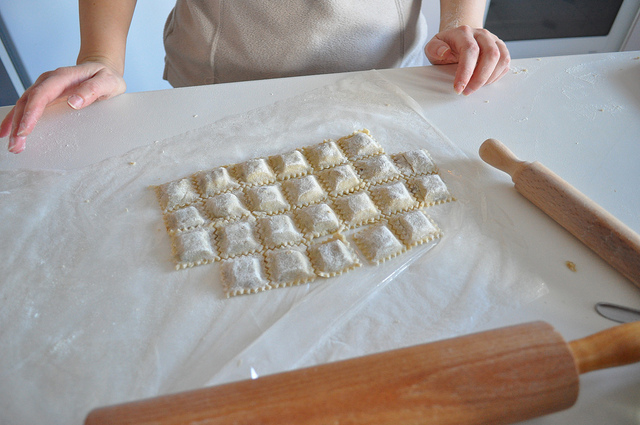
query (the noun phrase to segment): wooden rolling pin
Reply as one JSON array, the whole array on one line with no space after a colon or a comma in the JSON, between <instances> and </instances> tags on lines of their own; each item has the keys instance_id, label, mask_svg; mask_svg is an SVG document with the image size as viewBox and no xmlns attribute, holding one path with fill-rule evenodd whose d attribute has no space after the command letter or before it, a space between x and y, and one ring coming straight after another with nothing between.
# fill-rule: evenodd
<instances>
[{"instance_id":1,"label":"wooden rolling pin","mask_svg":"<svg viewBox=\"0 0 640 425\"><path fill-rule=\"evenodd\" d=\"M640 288L640 236L630 228L539 162L532 163L519 160L513 153L500 142L494 139L488 139L481 146L479 152L481 158L489 164L507 173L511 176L516 188L520 193L581 241Z\"/></svg>"},{"instance_id":2,"label":"wooden rolling pin","mask_svg":"<svg viewBox=\"0 0 640 425\"><path fill-rule=\"evenodd\" d=\"M573 405L577 398L579 387L578 374L640 361L640 322L624 324L568 344L551 326L543 322L534 322L441 341L269 376L125 404L96 409L88 415L85 425L152 425L211 425L215 424L308 425L352 424L375 425L422 424L439 425L506 424L520 421L565 409Z\"/></svg>"}]
</instances>

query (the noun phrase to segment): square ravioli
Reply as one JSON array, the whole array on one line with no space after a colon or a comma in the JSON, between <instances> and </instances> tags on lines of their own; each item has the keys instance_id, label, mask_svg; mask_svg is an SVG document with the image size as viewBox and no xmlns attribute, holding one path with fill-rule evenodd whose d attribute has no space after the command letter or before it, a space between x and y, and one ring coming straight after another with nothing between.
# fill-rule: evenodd
<instances>
[{"instance_id":1,"label":"square ravioli","mask_svg":"<svg viewBox=\"0 0 640 425\"><path fill-rule=\"evenodd\" d=\"M414 194L418 200L426 206L447 202L453 199L447 187L439 175L435 174L430 175L419 176L409 180L409 184Z\"/></svg>"},{"instance_id":2,"label":"square ravioli","mask_svg":"<svg viewBox=\"0 0 640 425\"><path fill-rule=\"evenodd\" d=\"M334 211L325 203L322 203L301 208L296 211L296 221L302 230L309 237L317 237L338 231L340 228L340 223Z\"/></svg>"},{"instance_id":3,"label":"square ravioli","mask_svg":"<svg viewBox=\"0 0 640 425\"><path fill-rule=\"evenodd\" d=\"M378 142L372 138L368 131L365 130L356 132L349 136L342 138L338 141L339 146L343 149L349 159L353 161L370 156L384 153L384 150Z\"/></svg>"},{"instance_id":4,"label":"square ravioli","mask_svg":"<svg viewBox=\"0 0 640 425\"><path fill-rule=\"evenodd\" d=\"M423 149L418 149L397 154L393 156L395 163L405 176L422 175L436 173L438 169L428 152Z\"/></svg>"},{"instance_id":5,"label":"square ravioli","mask_svg":"<svg viewBox=\"0 0 640 425\"><path fill-rule=\"evenodd\" d=\"M233 257L250 253L260 250L262 247L257 237L255 229L255 222L251 220L238 220L240 221L226 223L224 226L217 227L216 231L218 236L218 247L221 258Z\"/></svg>"},{"instance_id":6,"label":"square ravioli","mask_svg":"<svg viewBox=\"0 0 640 425\"><path fill-rule=\"evenodd\" d=\"M271 288L265 275L263 255L248 255L234 258L223 262L221 266L222 281L227 297L260 292Z\"/></svg>"},{"instance_id":7,"label":"square ravioli","mask_svg":"<svg viewBox=\"0 0 640 425\"><path fill-rule=\"evenodd\" d=\"M276 174L277 178L282 179L287 179L304 175L306 175L311 169L303 154L298 149L287 153L271 157L270 160L272 167Z\"/></svg>"},{"instance_id":8,"label":"square ravioli","mask_svg":"<svg viewBox=\"0 0 640 425\"><path fill-rule=\"evenodd\" d=\"M375 220L380 217L380 212L366 192L359 192L357 193L348 195L334 199L334 205L346 227L355 227Z\"/></svg>"},{"instance_id":9,"label":"square ravioli","mask_svg":"<svg viewBox=\"0 0 640 425\"><path fill-rule=\"evenodd\" d=\"M207 198L226 191L239 188L240 185L234 181L226 167L219 167L209 171L201 171L194 174L193 177L198 189L203 196L203 197Z\"/></svg>"},{"instance_id":10,"label":"square ravioli","mask_svg":"<svg viewBox=\"0 0 640 425\"><path fill-rule=\"evenodd\" d=\"M395 256L401 253L405 250L404 246L387 226L382 224L366 227L358 232L353 236L356 243L367 259L373 263L377 264Z\"/></svg>"},{"instance_id":11,"label":"square ravioli","mask_svg":"<svg viewBox=\"0 0 640 425\"><path fill-rule=\"evenodd\" d=\"M283 182L282 186L285 193L292 205L297 206L303 206L319 202L326 198L326 193L319 184L315 176L309 175L304 177L291 179L287 181Z\"/></svg>"},{"instance_id":12,"label":"square ravioli","mask_svg":"<svg viewBox=\"0 0 640 425\"><path fill-rule=\"evenodd\" d=\"M354 191L362 187L364 184L350 164L345 164L324 170L318 175L329 193L334 196Z\"/></svg>"},{"instance_id":13,"label":"square ravioli","mask_svg":"<svg viewBox=\"0 0 640 425\"><path fill-rule=\"evenodd\" d=\"M215 249L215 238L211 229L205 228L192 230L178 233L172 236L173 242L174 254L178 262L177 269L209 263L218 260Z\"/></svg>"},{"instance_id":14,"label":"square ravioli","mask_svg":"<svg viewBox=\"0 0 640 425\"><path fill-rule=\"evenodd\" d=\"M262 158L255 158L236 165L235 167L235 171L239 181L248 185L254 185L271 183L276 180L276 176L266 160Z\"/></svg>"},{"instance_id":15,"label":"square ravioli","mask_svg":"<svg viewBox=\"0 0 640 425\"><path fill-rule=\"evenodd\" d=\"M336 143L332 141L325 141L325 142L315 145L306 148L304 151L312 167L317 171L338 165L346 162L346 158L340 150Z\"/></svg>"},{"instance_id":16,"label":"square ravioli","mask_svg":"<svg viewBox=\"0 0 640 425\"><path fill-rule=\"evenodd\" d=\"M265 247L272 248L287 245L291 245L296 244L302 241L304 237L298 230L295 224L289 215L276 215L272 216L259 218L258 223L259 234Z\"/></svg>"},{"instance_id":17,"label":"square ravioli","mask_svg":"<svg viewBox=\"0 0 640 425\"><path fill-rule=\"evenodd\" d=\"M272 287L280 287L297 285L315 280L316 276L310 261L307 255L305 247L292 247L290 248L273 250L267 251L265 255L266 259L268 274Z\"/></svg>"},{"instance_id":18,"label":"square ravioli","mask_svg":"<svg viewBox=\"0 0 640 425\"><path fill-rule=\"evenodd\" d=\"M398 181L398 182L372 187L370 189L371 194L376 204L384 214L390 214L415 208L418 205L405 185L402 181Z\"/></svg>"},{"instance_id":19,"label":"square ravioli","mask_svg":"<svg viewBox=\"0 0 640 425\"><path fill-rule=\"evenodd\" d=\"M246 216L250 214L249 210L245 207L239 197L240 193L236 193L226 192L209 198L204 203L204 208L211 218L214 219L230 220L232 219Z\"/></svg>"},{"instance_id":20,"label":"square ravioli","mask_svg":"<svg viewBox=\"0 0 640 425\"><path fill-rule=\"evenodd\" d=\"M441 236L441 231L429 217L419 210L415 210L403 213L390 218L389 223L406 247L412 247L437 238Z\"/></svg>"},{"instance_id":21,"label":"square ravioli","mask_svg":"<svg viewBox=\"0 0 640 425\"><path fill-rule=\"evenodd\" d=\"M200 199L199 195L190 179L186 178L166 183L156 188L159 202L161 207L164 211L170 211L176 208L192 204Z\"/></svg>"},{"instance_id":22,"label":"square ravioli","mask_svg":"<svg viewBox=\"0 0 640 425\"><path fill-rule=\"evenodd\" d=\"M257 186L246 189L247 201L250 206L252 211L270 214L281 212L289 209L289 205L283 195L279 185L265 185L261 186Z\"/></svg>"},{"instance_id":23,"label":"square ravioli","mask_svg":"<svg viewBox=\"0 0 640 425\"><path fill-rule=\"evenodd\" d=\"M309 255L315 270L318 275L324 277L330 277L339 275L362 265L354 251L342 237L335 237L330 240L314 244L309 247Z\"/></svg>"},{"instance_id":24,"label":"square ravioli","mask_svg":"<svg viewBox=\"0 0 640 425\"><path fill-rule=\"evenodd\" d=\"M167 228L170 232L183 231L204 225L206 222L199 210L193 206L187 206L166 214L165 221Z\"/></svg>"},{"instance_id":25,"label":"square ravioli","mask_svg":"<svg viewBox=\"0 0 640 425\"><path fill-rule=\"evenodd\" d=\"M354 164L356 169L359 173L361 178L369 184L381 183L384 182L401 177L400 170L395 165L389 156L385 155L376 155L358 161Z\"/></svg>"}]
</instances>

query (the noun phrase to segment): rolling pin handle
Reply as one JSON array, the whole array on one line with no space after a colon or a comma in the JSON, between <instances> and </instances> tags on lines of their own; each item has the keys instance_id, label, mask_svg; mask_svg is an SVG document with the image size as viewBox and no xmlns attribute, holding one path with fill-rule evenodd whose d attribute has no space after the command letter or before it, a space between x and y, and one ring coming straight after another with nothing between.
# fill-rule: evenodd
<instances>
[{"instance_id":1,"label":"rolling pin handle","mask_svg":"<svg viewBox=\"0 0 640 425\"><path fill-rule=\"evenodd\" d=\"M491 138L484 141L479 150L479 155L485 162L494 167L509 174L513 179L518 172L528 164L516 157L504 144L497 140Z\"/></svg>"},{"instance_id":2,"label":"rolling pin handle","mask_svg":"<svg viewBox=\"0 0 640 425\"><path fill-rule=\"evenodd\" d=\"M630 364L640 362L640 321L637 321L617 326L569 343L569 348L573 355L579 374L607 368L621 366Z\"/></svg>"}]
</instances>

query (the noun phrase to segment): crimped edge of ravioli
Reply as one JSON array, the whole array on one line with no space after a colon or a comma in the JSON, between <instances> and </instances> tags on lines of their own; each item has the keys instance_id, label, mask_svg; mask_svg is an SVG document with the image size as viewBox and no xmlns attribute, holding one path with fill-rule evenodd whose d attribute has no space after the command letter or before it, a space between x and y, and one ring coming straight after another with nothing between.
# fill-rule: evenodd
<instances>
[{"instance_id":1,"label":"crimped edge of ravioli","mask_svg":"<svg viewBox=\"0 0 640 425\"><path fill-rule=\"evenodd\" d=\"M328 202L319 202L321 203L311 204L305 207L297 208L294 212L294 220L299 229L302 231L306 239L310 240L342 231L344 227L341 219ZM309 229L302 219L301 215L306 213L309 208L319 207L322 205L326 205L333 213L336 219L337 226L333 229L329 229L321 231L317 231L313 229ZM312 219L313 224L318 222Z\"/></svg>"},{"instance_id":2,"label":"crimped edge of ravioli","mask_svg":"<svg viewBox=\"0 0 640 425\"><path fill-rule=\"evenodd\" d=\"M371 198L382 213L383 217L389 217L395 214L407 211L410 211L420 207L419 202L416 200L407 183L404 179L401 179L396 181L377 185L369 187ZM384 191L384 187L401 182L407 191L411 204L405 205L398 209L389 210L388 206L391 202L385 201L386 195Z\"/></svg>"},{"instance_id":3,"label":"crimped edge of ravioli","mask_svg":"<svg viewBox=\"0 0 640 425\"><path fill-rule=\"evenodd\" d=\"M270 286L274 288L280 288L297 286L314 281L318 278L309 255L307 252L307 247L304 245L293 245L295 246L290 246L266 250L264 253L266 268L266 273L270 283ZM283 282L279 282L274 275L272 271L272 261L269 261L274 257L270 257L270 254L284 250L288 250L300 252L308 260L311 271L311 275L288 281Z\"/></svg>"},{"instance_id":4,"label":"crimped edge of ravioli","mask_svg":"<svg viewBox=\"0 0 640 425\"><path fill-rule=\"evenodd\" d=\"M256 185L251 187L247 187L244 193L245 193L246 203L252 213L256 215L277 215L291 210L291 205L286 196L280 182L273 182L268 184ZM280 195L284 204L277 209L264 210L259 208L255 198L256 193L255 191L261 188L266 188L268 187L275 187Z\"/></svg>"},{"instance_id":5,"label":"crimped edge of ravioli","mask_svg":"<svg viewBox=\"0 0 640 425\"><path fill-rule=\"evenodd\" d=\"M317 172L325 169L330 168L349 162L349 160L335 140L327 139L322 142L312 145L307 146L301 149L311 167ZM335 146L336 150L340 155L340 162L330 162L326 161L323 163L322 158L318 158L317 159L318 155L317 151L320 146L325 145L330 145L330 144Z\"/></svg>"},{"instance_id":6,"label":"crimped edge of ravioli","mask_svg":"<svg viewBox=\"0 0 640 425\"><path fill-rule=\"evenodd\" d=\"M353 167L359 175L360 179L364 182L366 187L368 187L395 181L398 180L403 179L404 176L400 169L396 165L392 158L387 154L383 153L363 158L353 162ZM393 173L393 175L387 176L382 177L378 179L367 178L362 174L366 172L362 168L362 163L379 157L384 157L388 158L392 166L396 169L397 173Z\"/></svg>"},{"instance_id":7,"label":"crimped edge of ravioli","mask_svg":"<svg viewBox=\"0 0 640 425\"><path fill-rule=\"evenodd\" d=\"M202 199L198 191L190 177L186 177L179 179L170 181L159 185L151 186L151 188L155 191L156 197L162 211L165 212L170 212L183 207L196 203ZM170 204L168 200L165 199L165 196L169 196L167 193L166 189L169 185L181 182L183 181L189 182L188 183L196 197L193 199L188 200L184 203Z\"/></svg>"},{"instance_id":8,"label":"crimped edge of ravioli","mask_svg":"<svg viewBox=\"0 0 640 425\"><path fill-rule=\"evenodd\" d=\"M201 170L193 173L190 177L194 186L200 195L203 200L205 200L216 195L227 192L240 189L241 185L236 181L231 173L229 166L226 165L217 167L207 170ZM216 190L212 193L209 193L205 190L202 187L199 180L200 176L204 174L209 174L219 169L225 169L229 177L229 184L225 188Z\"/></svg>"},{"instance_id":9,"label":"crimped edge of ravioli","mask_svg":"<svg viewBox=\"0 0 640 425\"><path fill-rule=\"evenodd\" d=\"M410 151L406 151L397 153L390 155L390 156L394 163L405 177L409 177L425 175L436 174L439 172L439 167L433 159L429 151L423 148L419 148ZM406 158L405 154L407 154L415 151L419 151L424 152L431 164L433 168L426 170L422 170L416 171Z\"/></svg>"},{"instance_id":10,"label":"crimped edge of ravioli","mask_svg":"<svg viewBox=\"0 0 640 425\"><path fill-rule=\"evenodd\" d=\"M265 259L263 253L251 254L229 258L221 260L220 269L220 273L224 292L227 298L243 295L255 294L261 292L273 289L268 278ZM227 280L227 276L225 273L225 268L229 264L240 259L242 257L259 257L259 262L261 274L263 281L261 285L254 288L246 289L232 289L231 283Z\"/></svg>"},{"instance_id":11,"label":"crimped edge of ravioli","mask_svg":"<svg viewBox=\"0 0 640 425\"><path fill-rule=\"evenodd\" d=\"M282 190L286 199L289 203L292 210L323 202L328 198L328 194L326 190L322 187L322 184L318 180L318 176L314 174L310 174L308 175L295 177L283 182L282 183ZM321 191L321 196L317 199L306 202L299 203L297 202L293 202L295 197L293 193L292 194L293 188L291 187L294 183L294 181L306 177L313 177L318 185L318 186Z\"/></svg>"},{"instance_id":12,"label":"crimped edge of ravioli","mask_svg":"<svg viewBox=\"0 0 640 425\"><path fill-rule=\"evenodd\" d=\"M277 181L277 177L269 162L268 158L264 157L258 157L254 158L251 158L241 162L233 164L227 166L232 177L243 187L251 187L275 183ZM244 177L242 169L247 166L247 164L254 161L261 161L266 167L266 176L255 181L250 181Z\"/></svg>"},{"instance_id":13,"label":"crimped edge of ravioli","mask_svg":"<svg viewBox=\"0 0 640 425\"><path fill-rule=\"evenodd\" d=\"M271 168L274 172L277 180L285 181L293 178L305 176L306 175L313 171L313 169L301 149L295 149L284 153L273 155L268 157L268 162ZM285 156L294 152L298 152L304 162L304 165L300 171L288 171L286 167L292 167L286 163ZM282 164L278 162L282 160Z\"/></svg>"},{"instance_id":14,"label":"crimped edge of ravioli","mask_svg":"<svg viewBox=\"0 0 640 425\"><path fill-rule=\"evenodd\" d=\"M306 240L305 234L296 227L299 227L295 220L290 213L286 213L282 214L272 215L257 217L256 230L265 249L270 250L296 245L302 243ZM282 243L278 244L268 243L271 241L267 241L268 236L266 236L265 225L263 226L264 220L270 220L280 215L287 216L291 221L294 226L294 228L300 236L300 238Z\"/></svg>"},{"instance_id":15,"label":"crimped edge of ravioli","mask_svg":"<svg viewBox=\"0 0 640 425\"><path fill-rule=\"evenodd\" d=\"M417 175L407 179L406 185L408 189L419 204L420 208L424 208L428 207L442 204L454 201L456 201L456 199L451 193L448 186L444 181L439 174L435 173L433 174ZM432 177L430 176L435 176L439 177L445 188L448 196L445 198L430 202L423 200L424 196L422 194L418 193L420 189L417 186L415 182L418 179L428 177Z\"/></svg>"},{"instance_id":16,"label":"crimped edge of ravioli","mask_svg":"<svg viewBox=\"0 0 640 425\"><path fill-rule=\"evenodd\" d=\"M385 153L384 147L374 138L368 129L360 129L362 130L357 130L346 136L339 138L336 142L341 149L349 160L353 162L354 161L360 160L368 157ZM372 151L365 154L352 153L352 149L349 149L349 146L347 142L349 139L358 134L364 134L371 138L378 147Z\"/></svg>"},{"instance_id":17,"label":"crimped edge of ravioli","mask_svg":"<svg viewBox=\"0 0 640 425\"><path fill-rule=\"evenodd\" d=\"M382 218L382 213L373 200L370 193L366 190L362 190L361 192L356 192L337 197L333 199L334 210L338 212L339 217L345 229L351 229L377 222ZM366 194L375 210L375 213L367 218L354 221L352 220L347 220L347 215L354 211L352 210L347 211L348 203L346 198L355 196L361 193Z\"/></svg>"},{"instance_id":18,"label":"crimped edge of ravioli","mask_svg":"<svg viewBox=\"0 0 640 425\"><path fill-rule=\"evenodd\" d=\"M212 222L212 226L217 226L247 218L252 216L252 213L246 204L245 196L243 190L234 190L219 193L203 200L202 203L202 211L206 214L208 219ZM207 207L207 203L212 202L216 198L223 195L232 195L237 198L243 211L239 214L235 215L228 215L219 217L214 215Z\"/></svg>"},{"instance_id":19,"label":"crimped edge of ravioli","mask_svg":"<svg viewBox=\"0 0 640 425\"><path fill-rule=\"evenodd\" d=\"M224 260L240 256L253 254L255 253L262 252L264 249L260 239L255 236L259 236L256 227L256 219L252 216L247 218L240 219L229 223L222 223L226 225L216 224L214 227L216 239L216 248L218 252L218 257L222 260ZM225 252L222 245L227 237L218 233L218 231L226 231L229 227L225 224L235 224L241 222L246 222L251 226L254 237L253 239L257 246L251 249L246 249L238 252L230 253Z\"/></svg>"},{"instance_id":20,"label":"crimped edge of ravioli","mask_svg":"<svg viewBox=\"0 0 640 425\"><path fill-rule=\"evenodd\" d=\"M324 169L316 174L317 178L324 187L325 191L329 194L330 197L335 197L355 192L365 187L366 183L361 179L352 163L351 162L347 162L336 166ZM357 184L346 189L341 190L335 189L330 188L334 186L329 180L328 174L338 168L338 167L349 166L353 172L353 174L357 181Z\"/></svg>"},{"instance_id":21,"label":"crimped edge of ravioli","mask_svg":"<svg viewBox=\"0 0 640 425\"><path fill-rule=\"evenodd\" d=\"M389 225L400 240L407 248L407 250L425 243L430 242L443 236L443 232L434 220L430 216L419 210L413 210L407 212L399 213L390 218L389 219ZM399 223L399 221L402 215L410 212L418 212L422 213L435 229L436 231L429 234L422 238L411 241L411 244L406 241L410 239L407 235L407 229Z\"/></svg>"},{"instance_id":22,"label":"crimped edge of ravioli","mask_svg":"<svg viewBox=\"0 0 640 425\"><path fill-rule=\"evenodd\" d=\"M340 275L362 266L358 256L342 233L338 233L333 235L330 239L325 240L321 242L317 242L309 245L308 250L310 259L315 271L318 276L328 278ZM318 260L316 257L317 251L317 247L327 244L334 241L340 241L351 255L351 259L344 268L336 271L328 272L321 271L318 265Z\"/></svg>"},{"instance_id":23,"label":"crimped edge of ravioli","mask_svg":"<svg viewBox=\"0 0 640 425\"><path fill-rule=\"evenodd\" d=\"M377 265L395 257L407 251L407 246L398 237L389 226L382 222L371 226L364 228L357 232L352 236L356 245L367 259L370 262ZM377 252L375 247L372 247L373 243L368 237L376 228L386 228L394 239L398 242L398 249L384 254L382 257L376 257Z\"/></svg>"},{"instance_id":24,"label":"crimped edge of ravioli","mask_svg":"<svg viewBox=\"0 0 640 425\"><path fill-rule=\"evenodd\" d=\"M173 234L185 232L199 228L204 227L212 227L212 220L210 220L207 214L202 210L202 206L200 202L185 206L181 208L178 208L172 211L163 212L163 220L168 234L172 235ZM174 226L171 222L171 217L175 215L179 210L188 208L192 207L196 209L203 220L203 223L192 226L182 227Z\"/></svg>"},{"instance_id":25,"label":"crimped edge of ravioli","mask_svg":"<svg viewBox=\"0 0 640 425\"><path fill-rule=\"evenodd\" d=\"M212 249L213 255L211 258L203 258L202 260L194 261L181 261L180 258L179 248L176 239L181 237L190 232L198 230L197 228L188 231L170 234L172 251L172 255L176 262L175 269L179 270L198 266L212 263L220 260L217 243L217 236L215 233L213 228L207 227L202 230L206 230L210 238L210 245Z\"/></svg>"}]
</instances>

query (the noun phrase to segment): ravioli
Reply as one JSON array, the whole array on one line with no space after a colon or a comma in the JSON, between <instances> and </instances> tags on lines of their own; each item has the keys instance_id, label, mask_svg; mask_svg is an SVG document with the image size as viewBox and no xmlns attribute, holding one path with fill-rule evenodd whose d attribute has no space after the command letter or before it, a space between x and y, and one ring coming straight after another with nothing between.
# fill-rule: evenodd
<instances>
[{"instance_id":1,"label":"ravioli","mask_svg":"<svg viewBox=\"0 0 640 425\"><path fill-rule=\"evenodd\" d=\"M221 268L222 281L227 297L237 296L243 294L250 294L260 292L272 288L267 279L264 268L264 260L262 255L250 255L237 257L232 259L223 261Z\"/></svg>"},{"instance_id":2,"label":"ravioli","mask_svg":"<svg viewBox=\"0 0 640 425\"><path fill-rule=\"evenodd\" d=\"M265 157L252 158L243 162L215 167L154 187L171 242L177 269L219 262L225 292L228 297L301 284L346 273L366 263L377 265L419 245L441 237L442 231L423 209L454 200L428 151L424 149L388 154L368 130L359 130L337 140L329 140Z\"/></svg>"},{"instance_id":3,"label":"ravioli","mask_svg":"<svg viewBox=\"0 0 640 425\"><path fill-rule=\"evenodd\" d=\"M396 256L405 250L404 246L387 226L383 224L379 224L367 227L355 233L354 238L356 244L364 254L367 259L373 263L377 264Z\"/></svg>"},{"instance_id":4,"label":"ravioli","mask_svg":"<svg viewBox=\"0 0 640 425\"><path fill-rule=\"evenodd\" d=\"M362 265L354 251L344 239L338 236L323 242L314 244L309 247L309 254L313 265L318 275L324 277L332 277L346 272Z\"/></svg>"}]
</instances>

